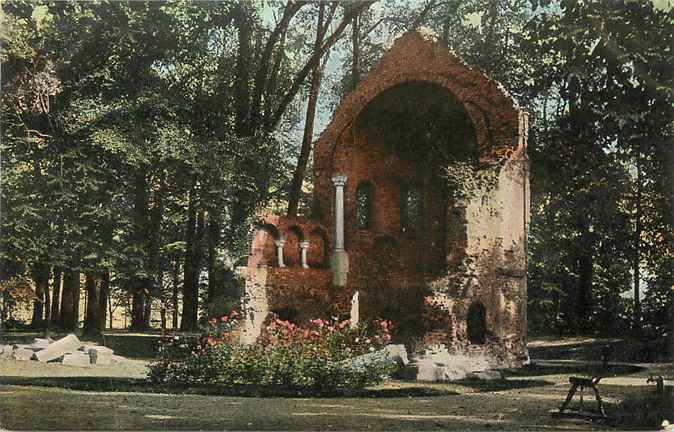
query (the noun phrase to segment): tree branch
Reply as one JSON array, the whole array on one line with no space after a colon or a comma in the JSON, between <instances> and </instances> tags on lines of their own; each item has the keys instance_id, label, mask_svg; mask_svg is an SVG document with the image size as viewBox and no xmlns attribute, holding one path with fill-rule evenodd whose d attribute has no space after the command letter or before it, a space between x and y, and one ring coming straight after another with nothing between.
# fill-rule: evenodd
<instances>
[{"instance_id":1,"label":"tree branch","mask_svg":"<svg viewBox=\"0 0 674 432\"><path fill-rule=\"evenodd\" d=\"M430 12L437 4L437 0L430 0L419 14L413 23L410 30L414 30L418 28L422 23Z\"/></svg>"},{"instance_id":2,"label":"tree branch","mask_svg":"<svg viewBox=\"0 0 674 432\"><path fill-rule=\"evenodd\" d=\"M285 33L291 20L308 1L297 1L289 0L285 6L282 18L275 27L270 36L261 55L262 63L255 76L253 87L253 96L251 108L250 130L254 131L259 123L263 92L266 87L269 74L269 66L270 62L265 60L271 58L274 47Z\"/></svg>"},{"instance_id":3,"label":"tree branch","mask_svg":"<svg viewBox=\"0 0 674 432\"><path fill-rule=\"evenodd\" d=\"M326 51L332 47L339 39L345 30L353 20L353 17L361 13L377 0L370 0L357 3L346 12L339 25L325 41L319 50L315 50L307 61L302 69L296 74L288 91L275 111L265 128L266 131L270 131L279 123L285 112L288 106L292 101L305 81L308 75Z\"/></svg>"}]
</instances>

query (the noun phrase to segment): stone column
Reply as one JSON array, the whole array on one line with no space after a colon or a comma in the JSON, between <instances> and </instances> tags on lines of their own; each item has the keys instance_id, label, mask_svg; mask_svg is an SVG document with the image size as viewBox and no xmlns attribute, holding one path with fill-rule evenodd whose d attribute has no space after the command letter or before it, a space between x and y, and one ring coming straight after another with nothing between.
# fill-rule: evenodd
<instances>
[{"instance_id":1,"label":"stone column","mask_svg":"<svg viewBox=\"0 0 674 432\"><path fill-rule=\"evenodd\" d=\"M337 174L332 177L332 180L335 186L335 215L334 219L335 227L335 237L334 250L344 250L344 188L347 178L344 174Z\"/></svg>"},{"instance_id":2,"label":"stone column","mask_svg":"<svg viewBox=\"0 0 674 432\"><path fill-rule=\"evenodd\" d=\"M307 262L307 251L310 243L307 241L300 241L299 245L301 252L301 266L304 268L309 268L309 266Z\"/></svg>"},{"instance_id":3,"label":"stone column","mask_svg":"<svg viewBox=\"0 0 674 432\"><path fill-rule=\"evenodd\" d=\"M277 247L277 256L278 266L281 267L286 267L283 260L283 246L285 242L285 239L281 238L280 239L275 241L275 243Z\"/></svg>"},{"instance_id":4,"label":"stone column","mask_svg":"<svg viewBox=\"0 0 674 432\"><path fill-rule=\"evenodd\" d=\"M343 287L347 285L348 263L348 256L344 248L344 188L347 178L344 174L337 174L332 177L335 188L334 241L333 252L331 258L331 265L333 276L333 285L339 287Z\"/></svg>"}]
</instances>

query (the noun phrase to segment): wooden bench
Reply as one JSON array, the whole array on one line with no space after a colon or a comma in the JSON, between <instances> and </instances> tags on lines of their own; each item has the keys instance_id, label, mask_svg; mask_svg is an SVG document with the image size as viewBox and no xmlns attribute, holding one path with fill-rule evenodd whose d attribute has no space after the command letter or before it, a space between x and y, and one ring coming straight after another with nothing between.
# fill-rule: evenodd
<instances>
[{"instance_id":1,"label":"wooden bench","mask_svg":"<svg viewBox=\"0 0 674 432\"><path fill-rule=\"evenodd\" d=\"M602 350L602 365L599 373L592 377L584 377L570 376L569 380L571 387L566 397L559 410L552 415L561 416L571 412L567 411L570 403L579 388L580 390L580 408L576 414L586 417L594 417L589 413L583 413L583 394L585 387L593 390L602 419L608 419L597 386L607 371L608 365L608 361L611 350L611 345L606 345Z\"/></svg>"}]
</instances>

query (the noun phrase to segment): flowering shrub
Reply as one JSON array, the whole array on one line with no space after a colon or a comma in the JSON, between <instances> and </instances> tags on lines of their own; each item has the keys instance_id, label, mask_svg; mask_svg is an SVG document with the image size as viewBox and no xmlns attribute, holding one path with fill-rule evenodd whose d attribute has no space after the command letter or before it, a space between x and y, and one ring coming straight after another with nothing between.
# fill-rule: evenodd
<instances>
[{"instance_id":1,"label":"flowering shrub","mask_svg":"<svg viewBox=\"0 0 674 432\"><path fill-rule=\"evenodd\" d=\"M150 366L152 381L180 385L205 384L278 386L293 389L311 389L325 392L340 389L353 389L383 381L394 371L394 365L380 358L373 358L366 368L354 366L352 362L354 358L382 348L390 341L390 323L383 320L351 329L348 321L314 319L305 326L298 326L289 322L275 319L267 325L257 343L249 346L239 345L232 335L236 319L231 315L218 321L211 320L208 334L199 343L188 344L178 339L166 340L160 348L157 361Z\"/></svg>"}]
</instances>

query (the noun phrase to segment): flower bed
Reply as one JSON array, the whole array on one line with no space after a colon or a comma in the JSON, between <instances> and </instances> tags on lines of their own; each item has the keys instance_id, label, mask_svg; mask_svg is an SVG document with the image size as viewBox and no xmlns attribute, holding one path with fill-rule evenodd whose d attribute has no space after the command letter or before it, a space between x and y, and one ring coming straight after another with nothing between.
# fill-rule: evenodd
<instances>
[{"instance_id":1,"label":"flower bed","mask_svg":"<svg viewBox=\"0 0 674 432\"><path fill-rule=\"evenodd\" d=\"M314 319L305 326L298 326L289 322L275 319L267 325L257 343L248 346L239 344L235 337L236 313L211 321L209 332L198 344L186 342L178 338L163 340L158 350L158 358L150 367L150 378L153 382L184 386L211 384L226 386L237 386L246 385L276 387L286 389L308 389L320 392L354 389L381 382L389 377L394 368L390 362L374 359L366 368L354 367L352 360L356 357L383 348L390 340L390 322L378 321L352 329L347 321Z\"/></svg>"}]
</instances>

